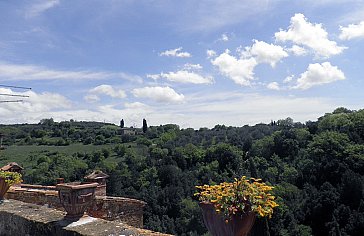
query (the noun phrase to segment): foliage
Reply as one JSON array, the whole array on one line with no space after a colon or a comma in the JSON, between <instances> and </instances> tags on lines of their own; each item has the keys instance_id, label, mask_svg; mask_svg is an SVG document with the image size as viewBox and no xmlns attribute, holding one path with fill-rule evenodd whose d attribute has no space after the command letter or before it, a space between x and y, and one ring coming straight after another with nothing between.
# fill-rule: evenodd
<instances>
[{"instance_id":1,"label":"foliage","mask_svg":"<svg viewBox=\"0 0 364 236\"><path fill-rule=\"evenodd\" d=\"M5 179L5 182L10 186L14 185L22 182L22 175L20 173L14 172L4 171L0 171L0 178Z\"/></svg>"},{"instance_id":2,"label":"foliage","mask_svg":"<svg viewBox=\"0 0 364 236\"><path fill-rule=\"evenodd\" d=\"M275 186L272 192L279 207L275 208L272 217L257 218L251 236L340 235L362 236L364 228L364 110L354 111L339 107L332 113L328 113L314 121L303 123L295 122L290 118L273 121L268 124L245 125L241 127L218 125L212 128L184 129L174 124L149 126L146 133L138 132L134 135L121 135L121 126L96 122L86 122L68 121L56 122L51 119L46 119L37 124L0 125L0 133L5 134L3 144L7 148L0 151L0 165L14 160L25 168L23 177L26 183L35 184L54 184L55 178L62 177L67 181L80 180L87 173L95 169L99 169L110 175L107 186L108 195L137 198L147 202L144 212L144 224L147 229L185 236L197 236L206 234L201 212L196 201L191 199L196 190L194 186L213 185L244 176L258 178Z\"/></svg>"},{"instance_id":3,"label":"foliage","mask_svg":"<svg viewBox=\"0 0 364 236\"><path fill-rule=\"evenodd\" d=\"M195 186L200 192L195 193L195 196L199 196L199 200L202 202L206 202L213 203L217 213L221 214L228 220L232 215L245 213L251 211L255 212L258 216L271 218L273 213L273 209L279 205L274 201L275 197L269 193L274 188L261 182L261 179L252 178L248 179L244 175L240 179L235 179L233 183L224 182L217 185L211 185Z\"/></svg>"}]
</instances>

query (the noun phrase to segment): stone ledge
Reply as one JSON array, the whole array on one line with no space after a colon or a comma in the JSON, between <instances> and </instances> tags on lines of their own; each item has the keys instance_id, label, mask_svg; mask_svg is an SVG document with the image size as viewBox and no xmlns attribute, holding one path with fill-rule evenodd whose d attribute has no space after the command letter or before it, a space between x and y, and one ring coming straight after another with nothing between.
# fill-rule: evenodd
<instances>
[{"instance_id":1,"label":"stone ledge","mask_svg":"<svg viewBox=\"0 0 364 236\"><path fill-rule=\"evenodd\" d=\"M112 221L119 220L134 227L143 228L143 208L145 207L146 203L140 200L120 197L102 196L96 196L91 206L87 210L88 214L94 217ZM44 205L60 210L64 210L60 202L58 195L58 191L52 190L51 186L46 186L36 185L39 188L33 188L34 185L26 185L22 184L21 186L11 187L6 194L6 199L12 199L33 204Z\"/></svg>"},{"instance_id":2,"label":"stone ledge","mask_svg":"<svg viewBox=\"0 0 364 236\"><path fill-rule=\"evenodd\" d=\"M61 236L76 235L82 235L87 236L91 235L110 236L116 235L133 236L168 236L167 234L163 234L141 229L135 228L118 221L106 221L106 220L89 217L83 218L76 222L68 222L63 219L65 213L55 209L14 200L6 200L0 204L0 236L27 235L36 235L40 236L57 235Z\"/></svg>"}]
</instances>

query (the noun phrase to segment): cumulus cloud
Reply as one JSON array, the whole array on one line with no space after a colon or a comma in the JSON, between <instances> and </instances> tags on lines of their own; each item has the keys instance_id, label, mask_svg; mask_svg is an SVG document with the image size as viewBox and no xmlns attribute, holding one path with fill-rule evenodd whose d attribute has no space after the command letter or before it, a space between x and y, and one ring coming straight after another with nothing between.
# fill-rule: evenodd
<instances>
[{"instance_id":1,"label":"cumulus cloud","mask_svg":"<svg viewBox=\"0 0 364 236\"><path fill-rule=\"evenodd\" d=\"M286 31L282 30L275 33L275 37L277 41L285 42L290 41L295 44L307 47L313 50L316 56L325 58L342 53L342 51L346 48L342 46L338 46L336 42L328 39L328 35L327 31L323 28L322 24L313 24L307 21L306 17L302 14L298 13L293 16L290 21L290 25Z\"/></svg>"},{"instance_id":2,"label":"cumulus cloud","mask_svg":"<svg viewBox=\"0 0 364 236\"><path fill-rule=\"evenodd\" d=\"M246 56L252 56L256 58L257 63L267 63L271 65L273 67L275 67L276 63L280 61L282 59L288 56L287 52L280 46L267 43L262 41L254 40L254 44L250 47L246 47L244 52L241 53Z\"/></svg>"},{"instance_id":3,"label":"cumulus cloud","mask_svg":"<svg viewBox=\"0 0 364 236\"><path fill-rule=\"evenodd\" d=\"M364 21L362 21L358 24L350 24L346 27L340 26L341 34L340 32L339 38L342 40L349 40L355 38L363 38L364 36Z\"/></svg>"},{"instance_id":4,"label":"cumulus cloud","mask_svg":"<svg viewBox=\"0 0 364 236\"><path fill-rule=\"evenodd\" d=\"M45 11L58 5L59 5L60 1L58 0L43 0L39 1L35 1L37 2L31 6L27 9L26 8L26 12L25 16L28 17L34 17L39 15Z\"/></svg>"},{"instance_id":5,"label":"cumulus cloud","mask_svg":"<svg viewBox=\"0 0 364 236\"><path fill-rule=\"evenodd\" d=\"M250 59L241 58L239 59L229 54L228 50L221 54L211 61L212 64L218 68L221 73L232 80L237 84L244 86L249 86L254 78L254 73L253 71L256 65L258 64L255 58L248 58Z\"/></svg>"},{"instance_id":6,"label":"cumulus cloud","mask_svg":"<svg viewBox=\"0 0 364 236\"><path fill-rule=\"evenodd\" d=\"M151 87L137 88L132 90L132 94L136 97L141 98L146 98L151 99L157 102L164 103L180 103L184 101L184 96L183 94L179 94L173 89L167 86L168 87L161 87L157 86L155 87Z\"/></svg>"},{"instance_id":7,"label":"cumulus cloud","mask_svg":"<svg viewBox=\"0 0 364 236\"><path fill-rule=\"evenodd\" d=\"M71 108L71 103L68 99L61 95L56 93L45 92L41 93L37 93L33 91L19 92L15 92L10 89L0 88L0 93L5 94L16 94L30 97L24 98L22 102L14 103L1 103L0 111L1 117L1 121L5 123L16 123L20 121L23 122L29 122L28 117L38 117L45 113L67 108ZM5 99L1 97L0 101L5 100L14 100L12 99ZM39 121L40 119L36 120Z\"/></svg>"},{"instance_id":8,"label":"cumulus cloud","mask_svg":"<svg viewBox=\"0 0 364 236\"><path fill-rule=\"evenodd\" d=\"M191 57L191 54L188 52L183 52L182 49L184 48L180 47L179 48L167 50L163 52L162 52L158 55L162 56L173 57L180 57L182 58Z\"/></svg>"},{"instance_id":9,"label":"cumulus cloud","mask_svg":"<svg viewBox=\"0 0 364 236\"><path fill-rule=\"evenodd\" d=\"M206 51L207 57L210 58L215 56L216 54L217 53L213 50L210 50L210 49Z\"/></svg>"},{"instance_id":10,"label":"cumulus cloud","mask_svg":"<svg viewBox=\"0 0 364 236\"><path fill-rule=\"evenodd\" d=\"M76 70L57 70L51 69L44 67L32 65L22 65L12 64L0 62L0 77L3 81L22 80L26 81L37 80L89 80L116 79L123 79L128 80L134 82L141 83L142 79L141 77L128 74L121 72L94 71Z\"/></svg>"},{"instance_id":11,"label":"cumulus cloud","mask_svg":"<svg viewBox=\"0 0 364 236\"><path fill-rule=\"evenodd\" d=\"M25 100L24 105L28 106L29 110L42 112L40 111L45 111L53 109L62 108L66 108L70 107L71 103L68 99L61 95L60 94L45 92L38 94L34 92L30 91L29 92L25 92L29 95L29 100Z\"/></svg>"},{"instance_id":12,"label":"cumulus cloud","mask_svg":"<svg viewBox=\"0 0 364 236\"><path fill-rule=\"evenodd\" d=\"M20 110L23 109L26 111L45 111L56 108L64 108L70 106L70 101L60 94L54 93L45 92L41 93L37 93L33 91L18 92L14 92L13 90L6 88L0 88L0 93L3 94L17 95L26 96L21 103L3 104L8 107L12 107L15 109L19 108ZM0 98L3 100L10 100L8 99L2 99L5 97L3 96Z\"/></svg>"},{"instance_id":13,"label":"cumulus cloud","mask_svg":"<svg viewBox=\"0 0 364 236\"><path fill-rule=\"evenodd\" d=\"M293 45L292 47L287 50L297 56L303 56L307 54L306 49L297 45Z\"/></svg>"},{"instance_id":14,"label":"cumulus cloud","mask_svg":"<svg viewBox=\"0 0 364 236\"><path fill-rule=\"evenodd\" d=\"M279 84L276 82L272 82L268 84L267 87L268 89L273 90L280 90Z\"/></svg>"},{"instance_id":15,"label":"cumulus cloud","mask_svg":"<svg viewBox=\"0 0 364 236\"><path fill-rule=\"evenodd\" d=\"M106 95L115 98L125 98L126 96L126 94L124 90L120 89L116 89L114 88L110 85L101 85L89 90L90 93L95 94Z\"/></svg>"},{"instance_id":16,"label":"cumulus cloud","mask_svg":"<svg viewBox=\"0 0 364 236\"><path fill-rule=\"evenodd\" d=\"M213 78L209 76L204 77L194 72L189 71L185 70L179 70L181 71L164 73L148 75L146 76L153 79L158 79L163 78L173 82L185 83L200 84L210 84L213 82Z\"/></svg>"},{"instance_id":17,"label":"cumulus cloud","mask_svg":"<svg viewBox=\"0 0 364 236\"><path fill-rule=\"evenodd\" d=\"M299 78L297 80L297 85L292 88L299 89L307 89L317 85L320 85L334 82L340 80L345 80L345 76L343 72L336 66L332 66L329 62L325 62L321 64L317 63L313 64L310 64L305 72L301 74Z\"/></svg>"}]
</instances>

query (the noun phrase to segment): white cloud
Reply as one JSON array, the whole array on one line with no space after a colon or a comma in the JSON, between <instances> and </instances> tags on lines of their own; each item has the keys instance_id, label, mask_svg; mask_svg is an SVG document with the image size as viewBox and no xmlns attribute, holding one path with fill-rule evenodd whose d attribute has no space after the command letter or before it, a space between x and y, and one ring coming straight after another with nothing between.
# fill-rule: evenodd
<instances>
[{"instance_id":1,"label":"white cloud","mask_svg":"<svg viewBox=\"0 0 364 236\"><path fill-rule=\"evenodd\" d=\"M60 1L58 0L40 0L42 1L38 1L27 9L26 10L25 16L28 17L34 17L39 15L45 11L58 5L59 5Z\"/></svg>"},{"instance_id":2,"label":"white cloud","mask_svg":"<svg viewBox=\"0 0 364 236\"><path fill-rule=\"evenodd\" d=\"M231 91L227 92L191 94L189 99L184 103L149 106L139 102L124 103L124 107L119 108L113 105L93 106L88 106L87 109L77 107L76 104L69 105L69 101L61 96L49 96L35 99L41 103L47 100L52 103L52 109L48 106L43 105L39 106L35 106L34 102L27 101L21 104L2 104L0 107L0 123L36 123L45 118L53 117L55 121L70 120L70 119L88 121L104 121L119 124L120 120L124 119L126 126L136 126L141 127L143 118L147 119L149 125L157 125L171 123L178 124L183 128L192 127L197 129L201 127L213 127L217 124L222 124L236 126L240 126L248 124L252 125L263 122L268 123L272 120L276 120L288 117L292 117L296 121L301 121L314 120L326 112L330 112L335 108L343 105L327 99L318 97L314 97L268 96L257 94L245 93Z\"/></svg>"},{"instance_id":3,"label":"white cloud","mask_svg":"<svg viewBox=\"0 0 364 236\"><path fill-rule=\"evenodd\" d=\"M184 96L185 95L176 93L172 88L168 87L161 87L157 86L155 87L151 87L137 88L132 90L132 92L135 97L142 98L146 98L151 99L157 102L166 103L178 103L183 102L184 98Z\"/></svg>"},{"instance_id":4,"label":"white cloud","mask_svg":"<svg viewBox=\"0 0 364 236\"><path fill-rule=\"evenodd\" d=\"M249 86L254 78L254 73L253 71L256 65L258 64L255 58L251 58L247 59L243 58L242 59L238 59L230 55L228 50L221 54L210 62L219 69L220 73L226 76L232 80L237 84L244 86Z\"/></svg>"},{"instance_id":5,"label":"white cloud","mask_svg":"<svg viewBox=\"0 0 364 236\"><path fill-rule=\"evenodd\" d=\"M297 85L292 88L299 89L307 89L317 85L320 85L334 82L340 80L345 80L345 76L343 72L336 66L332 66L329 62L325 62L321 64L317 63L313 64L310 64L305 72L301 74L299 78L297 80Z\"/></svg>"},{"instance_id":6,"label":"white cloud","mask_svg":"<svg viewBox=\"0 0 364 236\"><path fill-rule=\"evenodd\" d=\"M268 84L267 87L268 89L273 90L280 90L279 84L276 82L272 82Z\"/></svg>"},{"instance_id":7,"label":"white cloud","mask_svg":"<svg viewBox=\"0 0 364 236\"><path fill-rule=\"evenodd\" d=\"M213 50L210 50L210 49L206 51L207 57L210 58L215 56L216 54L217 53Z\"/></svg>"},{"instance_id":8,"label":"white cloud","mask_svg":"<svg viewBox=\"0 0 364 236\"><path fill-rule=\"evenodd\" d=\"M328 34L321 24L313 24L307 21L307 20L303 14L296 14L291 18L290 23L291 23L287 31L281 30L275 33L275 37L277 41L283 41L281 42L291 41L295 44L305 46L313 50L316 56L325 58L342 53L345 48L346 47L338 46L336 42L328 39Z\"/></svg>"},{"instance_id":9,"label":"white cloud","mask_svg":"<svg viewBox=\"0 0 364 236\"><path fill-rule=\"evenodd\" d=\"M123 105L127 108L135 108L133 109L138 108L142 108L144 109L149 107L147 105L140 102L134 102L132 103L126 103Z\"/></svg>"},{"instance_id":10,"label":"white cloud","mask_svg":"<svg viewBox=\"0 0 364 236\"><path fill-rule=\"evenodd\" d=\"M306 98L302 97L276 96L267 96L255 94L230 91L207 94L191 94L192 98L184 103L170 105L166 104L153 106L133 105L118 109L116 106L98 106L90 110L66 110L58 112L48 113L46 117L52 117L56 120L70 120L68 119L103 121L105 118L107 122L119 124L120 120L124 119L126 126L141 126L143 117L147 119L149 125L156 125L172 123L180 125L183 128L192 127L197 129L201 127L213 127L217 124L222 124L236 126L240 126L248 124L252 125L263 122L268 123L272 120L276 120L291 117L296 121L301 121L314 120L326 112L330 112L339 105L327 99L318 97L314 97Z\"/></svg>"},{"instance_id":11,"label":"white cloud","mask_svg":"<svg viewBox=\"0 0 364 236\"><path fill-rule=\"evenodd\" d=\"M213 78L209 76L204 77L194 72L189 71L185 70L181 70L176 72L160 73L160 74L147 75L147 77L154 79L158 79L163 78L173 82L185 83L200 84L210 84L213 82Z\"/></svg>"},{"instance_id":12,"label":"white cloud","mask_svg":"<svg viewBox=\"0 0 364 236\"><path fill-rule=\"evenodd\" d=\"M93 71L77 70L72 71L68 70L59 70L49 69L44 67L32 65L24 65L12 64L0 62L0 78L4 81L12 81L16 80L18 81L22 80L26 81L37 80L89 80L116 79L123 79L138 83L142 83L142 78L138 76L128 74L121 72Z\"/></svg>"},{"instance_id":13,"label":"white cloud","mask_svg":"<svg viewBox=\"0 0 364 236\"><path fill-rule=\"evenodd\" d=\"M240 54L240 58L235 57L231 55L229 49L212 60L211 59L211 63L219 69L220 73L226 76L231 79L237 84L244 86L249 86L254 78L254 70L257 65L261 63L268 63L274 68L277 62L286 57L288 57L288 53L280 46L272 44L267 43L262 41L254 40L253 45L248 47L243 48L241 45L237 50Z\"/></svg>"},{"instance_id":14,"label":"white cloud","mask_svg":"<svg viewBox=\"0 0 364 236\"><path fill-rule=\"evenodd\" d=\"M34 112L38 110L39 112L53 109L62 108L66 108L70 107L71 102L66 98L63 96L59 94L46 92L38 94L34 92L30 91L25 93L29 95L29 100L25 100L24 104L29 106L29 110L31 110Z\"/></svg>"},{"instance_id":15,"label":"white cloud","mask_svg":"<svg viewBox=\"0 0 364 236\"><path fill-rule=\"evenodd\" d=\"M286 77L283 81L283 83L289 83L293 80L294 76L295 75L290 75Z\"/></svg>"},{"instance_id":16,"label":"white cloud","mask_svg":"<svg viewBox=\"0 0 364 236\"><path fill-rule=\"evenodd\" d=\"M305 97L283 96L268 96L257 94L230 91L228 92L220 92L209 94L201 94L194 96L192 102L190 98L187 104L178 106L171 111L163 109L159 109L149 116L148 123L152 124L154 123L159 124L162 120L166 123L174 123L179 124L183 127L192 127L196 128L205 127L213 127L217 124L222 124L236 126L240 126L248 124L252 125L263 122L267 123L273 120L282 119L288 117L292 117L295 121L299 121L303 122L309 120L314 120L326 112L331 112L337 105L333 101L319 97Z\"/></svg>"},{"instance_id":17,"label":"white cloud","mask_svg":"<svg viewBox=\"0 0 364 236\"><path fill-rule=\"evenodd\" d=\"M229 38L227 34L225 33L221 35L220 40L225 42L229 41Z\"/></svg>"},{"instance_id":18,"label":"white cloud","mask_svg":"<svg viewBox=\"0 0 364 236\"><path fill-rule=\"evenodd\" d=\"M88 102L96 102L100 100L100 99L97 95L93 94L88 94L84 96L84 100Z\"/></svg>"},{"instance_id":19,"label":"white cloud","mask_svg":"<svg viewBox=\"0 0 364 236\"><path fill-rule=\"evenodd\" d=\"M23 92L14 92L13 90L6 88L0 88L0 94L5 94L26 96L28 97L17 99L15 100L23 100L23 102L17 103L5 104L7 103L1 104L12 110L20 111L24 108L24 112L39 112L46 111L57 108L66 108L70 106L70 101L60 94L47 92L39 93L30 90ZM13 100L15 99L3 99L6 97L1 95L0 100Z\"/></svg>"},{"instance_id":20,"label":"white cloud","mask_svg":"<svg viewBox=\"0 0 364 236\"><path fill-rule=\"evenodd\" d=\"M69 108L71 107L71 103L68 99L61 95L56 93L42 92L44 93L37 93L33 91L19 92L15 92L9 89L0 88L0 93L12 94L16 94L20 95L29 96L28 98L21 98L22 102L14 103L1 103L0 110L1 117L0 119L2 123L34 122L33 116L34 117L39 117L46 113L60 110ZM0 101L7 100L16 100L14 99L7 99L1 96ZM39 121L40 119L36 118L35 121Z\"/></svg>"},{"instance_id":21,"label":"white cloud","mask_svg":"<svg viewBox=\"0 0 364 236\"><path fill-rule=\"evenodd\" d=\"M363 38L364 36L364 21L362 21L358 24L351 24L346 27L340 26L341 34L340 32L339 38L342 40L349 40L355 38Z\"/></svg>"},{"instance_id":22,"label":"white cloud","mask_svg":"<svg viewBox=\"0 0 364 236\"><path fill-rule=\"evenodd\" d=\"M188 63L186 64L182 67L186 70L201 70L203 67L199 64L192 64Z\"/></svg>"},{"instance_id":23,"label":"white cloud","mask_svg":"<svg viewBox=\"0 0 364 236\"><path fill-rule=\"evenodd\" d=\"M267 63L271 65L273 67L275 67L276 63L278 62L282 59L288 56L287 52L280 46L266 43L262 41L254 40L254 44L250 47L246 47L244 52L241 53L246 56L254 56L258 64L259 63Z\"/></svg>"},{"instance_id":24,"label":"white cloud","mask_svg":"<svg viewBox=\"0 0 364 236\"><path fill-rule=\"evenodd\" d=\"M157 80L161 78L160 74L147 74L146 77L154 80Z\"/></svg>"},{"instance_id":25,"label":"white cloud","mask_svg":"<svg viewBox=\"0 0 364 236\"><path fill-rule=\"evenodd\" d=\"M287 50L297 56L303 56L307 54L306 49L297 45L293 45L292 47Z\"/></svg>"},{"instance_id":26,"label":"white cloud","mask_svg":"<svg viewBox=\"0 0 364 236\"><path fill-rule=\"evenodd\" d=\"M191 54L188 52L182 52L183 47L179 47L179 48L167 50L163 52L162 51L159 55L161 56L174 57L180 57L182 58L191 57Z\"/></svg>"},{"instance_id":27,"label":"white cloud","mask_svg":"<svg viewBox=\"0 0 364 236\"><path fill-rule=\"evenodd\" d=\"M120 89L116 89L114 88L110 85L101 85L89 90L90 93L103 95L107 95L114 98L125 98L126 96L126 94L124 90Z\"/></svg>"}]
</instances>

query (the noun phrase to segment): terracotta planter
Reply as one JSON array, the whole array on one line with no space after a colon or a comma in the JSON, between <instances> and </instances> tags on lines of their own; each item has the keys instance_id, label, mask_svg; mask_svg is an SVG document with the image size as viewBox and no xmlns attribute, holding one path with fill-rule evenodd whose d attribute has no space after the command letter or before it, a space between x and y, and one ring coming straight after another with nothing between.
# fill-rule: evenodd
<instances>
[{"instance_id":1,"label":"terracotta planter","mask_svg":"<svg viewBox=\"0 0 364 236\"><path fill-rule=\"evenodd\" d=\"M67 219L75 220L81 218L84 214L85 210L90 206L95 196L95 190L98 184L96 183L87 184L73 183L65 183L61 184L57 184L56 188L59 192L60 201L62 205L67 213L65 217Z\"/></svg>"},{"instance_id":2,"label":"terracotta planter","mask_svg":"<svg viewBox=\"0 0 364 236\"><path fill-rule=\"evenodd\" d=\"M3 200L4 198L4 196L10 187L11 186L7 183L6 183L4 178L0 178L0 200Z\"/></svg>"},{"instance_id":3,"label":"terracotta planter","mask_svg":"<svg viewBox=\"0 0 364 236\"><path fill-rule=\"evenodd\" d=\"M242 214L233 215L231 219L227 224L222 216L215 211L215 207L210 203L199 203L202 210L204 223L209 231L213 236L246 236L250 231L255 221L255 212L250 212Z\"/></svg>"}]
</instances>

